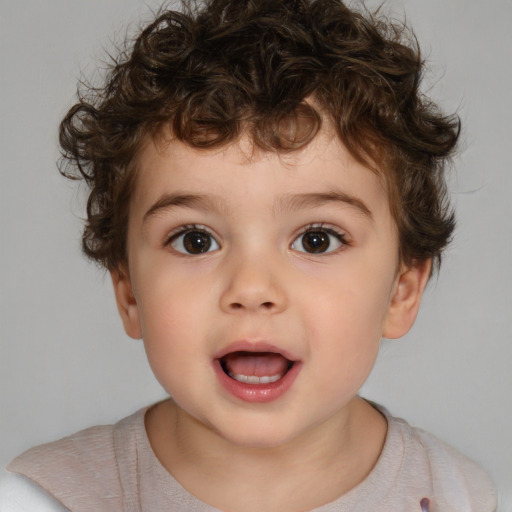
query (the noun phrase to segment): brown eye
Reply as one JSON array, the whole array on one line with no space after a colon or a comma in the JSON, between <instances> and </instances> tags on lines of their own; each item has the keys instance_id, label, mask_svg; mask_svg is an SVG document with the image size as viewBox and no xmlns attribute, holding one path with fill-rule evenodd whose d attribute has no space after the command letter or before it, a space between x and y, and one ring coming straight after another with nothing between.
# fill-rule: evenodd
<instances>
[{"instance_id":1,"label":"brown eye","mask_svg":"<svg viewBox=\"0 0 512 512\"><path fill-rule=\"evenodd\" d=\"M304 234L301 241L303 247L306 252L313 253L319 253L326 252L330 245L330 241L328 235L323 232L316 232L312 231Z\"/></svg>"},{"instance_id":2,"label":"brown eye","mask_svg":"<svg viewBox=\"0 0 512 512\"><path fill-rule=\"evenodd\" d=\"M171 247L178 252L186 254L195 255L203 254L212 251L219 249L219 246L216 240L207 231L189 229L176 235L171 238L170 243Z\"/></svg>"},{"instance_id":3,"label":"brown eye","mask_svg":"<svg viewBox=\"0 0 512 512\"><path fill-rule=\"evenodd\" d=\"M344 245L345 241L343 235L338 233L333 230L323 228L325 229L310 229L299 236L292 244L291 248L297 251L312 254L319 254L332 252Z\"/></svg>"},{"instance_id":4,"label":"brown eye","mask_svg":"<svg viewBox=\"0 0 512 512\"><path fill-rule=\"evenodd\" d=\"M203 253L208 251L211 245L211 237L205 233L197 232L190 232L183 236L183 245L187 252L194 254L198 254Z\"/></svg>"}]
</instances>

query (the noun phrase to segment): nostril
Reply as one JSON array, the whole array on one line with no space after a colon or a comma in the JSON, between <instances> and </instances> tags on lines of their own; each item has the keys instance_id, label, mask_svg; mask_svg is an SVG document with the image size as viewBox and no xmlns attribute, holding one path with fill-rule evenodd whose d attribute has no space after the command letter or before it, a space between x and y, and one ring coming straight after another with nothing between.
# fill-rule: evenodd
<instances>
[{"instance_id":1,"label":"nostril","mask_svg":"<svg viewBox=\"0 0 512 512\"><path fill-rule=\"evenodd\" d=\"M229 309L233 310L251 309L242 303L237 302L233 302L229 304ZM265 310L270 310L274 308L275 307L275 303L270 301L267 301L260 304L260 307Z\"/></svg>"}]
</instances>

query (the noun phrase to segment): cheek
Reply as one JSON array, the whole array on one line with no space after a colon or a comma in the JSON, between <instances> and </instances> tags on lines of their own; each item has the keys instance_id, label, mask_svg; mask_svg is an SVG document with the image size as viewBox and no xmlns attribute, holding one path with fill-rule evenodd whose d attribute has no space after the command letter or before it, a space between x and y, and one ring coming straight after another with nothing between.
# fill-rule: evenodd
<instances>
[{"instance_id":1,"label":"cheek","mask_svg":"<svg viewBox=\"0 0 512 512\"><path fill-rule=\"evenodd\" d=\"M375 321L372 315L363 315L358 311L342 310L338 309L330 314L324 313L320 318L320 323L315 326L316 331L311 338L311 356L317 362L313 379L320 387L317 397L323 397L328 402L331 396L336 396L341 403L357 394L369 375L376 361L380 347L381 335L381 330L375 326Z\"/></svg>"},{"instance_id":2,"label":"cheek","mask_svg":"<svg viewBox=\"0 0 512 512\"><path fill-rule=\"evenodd\" d=\"M199 301L193 285L189 285L178 279L160 274L158 279L146 278L144 283L138 291L137 296L142 335L148 356L151 365L162 365L171 363L181 357L186 356L187 352L193 350L194 341L197 337L200 323L198 320L204 307L204 301Z\"/></svg>"},{"instance_id":3,"label":"cheek","mask_svg":"<svg viewBox=\"0 0 512 512\"><path fill-rule=\"evenodd\" d=\"M180 323L189 323L206 298L205 293L206 287L201 288L201 278L205 278L200 272L192 273L188 272L180 266L169 262L168 256L164 253L156 256L152 254L139 263L135 277L135 282L137 283L136 296L144 332L148 334L154 329L166 328L173 329L179 328Z\"/></svg>"},{"instance_id":4,"label":"cheek","mask_svg":"<svg viewBox=\"0 0 512 512\"><path fill-rule=\"evenodd\" d=\"M358 346L364 346L368 341L371 345L375 339L380 339L390 300L392 285L373 276L368 280L368 276L360 277L354 272L344 277L341 272L337 279L319 283L309 293L308 305L303 311L303 315L310 320L310 327L316 335L312 338L321 339L320 332L342 340L350 340Z\"/></svg>"},{"instance_id":5,"label":"cheek","mask_svg":"<svg viewBox=\"0 0 512 512\"><path fill-rule=\"evenodd\" d=\"M311 343L312 356L321 362L317 367L317 378L328 387L346 387L357 391L366 379L374 364L378 354L383 327L388 307L390 285L378 280L369 280L365 286L363 280L352 274L351 278L339 279L337 283L330 282L329 286L320 287L310 294L309 307L303 308L302 315Z\"/></svg>"},{"instance_id":6,"label":"cheek","mask_svg":"<svg viewBox=\"0 0 512 512\"><path fill-rule=\"evenodd\" d=\"M171 301L164 303L160 300L152 309L150 303L145 305L145 311L142 317L143 342L148 362L157 380L167 393L177 399L179 395L178 391L182 388L187 379L197 379L194 371L201 359L197 341L201 339L201 334L198 327L197 316L180 302Z\"/></svg>"}]
</instances>

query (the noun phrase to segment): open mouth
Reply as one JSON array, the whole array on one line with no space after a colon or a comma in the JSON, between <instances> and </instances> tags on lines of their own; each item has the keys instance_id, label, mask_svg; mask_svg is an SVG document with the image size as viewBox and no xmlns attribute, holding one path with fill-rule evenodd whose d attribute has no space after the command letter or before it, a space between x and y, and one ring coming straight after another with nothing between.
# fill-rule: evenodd
<instances>
[{"instance_id":1,"label":"open mouth","mask_svg":"<svg viewBox=\"0 0 512 512\"><path fill-rule=\"evenodd\" d=\"M304 366L302 361L277 347L265 342L249 343L242 340L233 343L215 356L213 362L213 367L219 383L227 393L245 402L254 403L271 402L280 398L287 393L292 386Z\"/></svg>"},{"instance_id":2,"label":"open mouth","mask_svg":"<svg viewBox=\"0 0 512 512\"><path fill-rule=\"evenodd\" d=\"M246 384L257 385L274 383L279 381L290 371L295 362L288 359L280 353L270 352L235 351L225 355L219 359L221 367L225 374L235 381Z\"/></svg>"}]
</instances>

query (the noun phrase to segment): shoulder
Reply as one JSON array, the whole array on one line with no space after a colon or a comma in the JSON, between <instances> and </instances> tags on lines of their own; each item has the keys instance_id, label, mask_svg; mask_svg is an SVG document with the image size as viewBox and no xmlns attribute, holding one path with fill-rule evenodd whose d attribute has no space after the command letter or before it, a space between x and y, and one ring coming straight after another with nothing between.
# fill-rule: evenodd
<instances>
[{"instance_id":1,"label":"shoulder","mask_svg":"<svg viewBox=\"0 0 512 512\"><path fill-rule=\"evenodd\" d=\"M143 425L143 412L142 410L116 424L91 427L56 441L38 446L30 449L16 458L7 466L7 470L13 474L14 478L8 478L11 483L17 482L18 486L30 483L59 501L69 509L76 510L120 510L122 502L122 485L119 472L118 461L119 450L130 444L131 431L136 430L135 425ZM118 446L119 431L123 434L123 447Z\"/></svg>"},{"instance_id":2,"label":"shoulder","mask_svg":"<svg viewBox=\"0 0 512 512\"><path fill-rule=\"evenodd\" d=\"M432 502L436 504L436 510L460 510L480 512L495 512L497 505L497 491L491 479L479 465L446 443L424 430L411 426L401 419L387 417L391 428L401 437L403 444L403 458L402 473L406 479L413 475L417 478L428 479L432 494Z\"/></svg>"},{"instance_id":3,"label":"shoulder","mask_svg":"<svg viewBox=\"0 0 512 512\"><path fill-rule=\"evenodd\" d=\"M59 475L68 480L72 474L81 478L94 477L100 467L108 473L115 467L113 444L113 426L98 426L87 429L53 442L34 447L14 459L7 467L10 472L20 474L44 483L48 479L56 479Z\"/></svg>"},{"instance_id":4,"label":"shoulder","mask_svg":"<svg viewBox=\"0 0 512 512\"><path fill-rule=\"evenodd\" d=\"M42 489L39 485L23 476L5 471L0 472L0 510L3 512L66 512L69 510Z\"/></svg>"}]
</instances>

